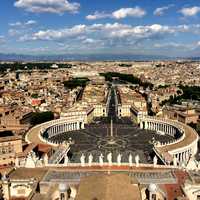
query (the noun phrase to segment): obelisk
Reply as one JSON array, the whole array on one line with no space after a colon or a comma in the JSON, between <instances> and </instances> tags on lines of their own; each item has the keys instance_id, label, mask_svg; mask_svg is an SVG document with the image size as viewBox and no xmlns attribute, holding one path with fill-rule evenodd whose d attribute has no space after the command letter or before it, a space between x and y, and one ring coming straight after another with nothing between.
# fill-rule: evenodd
<instances>
[{"instance_id":1,"label":"obelisk","mask_svg":"<svg viewBox=\"0 0 200 200\"><path fill-rule=\"evenodd\" d=\"M111 117L111 126L110 135L112 139L113 137L113 121Z\"/></svg>"}]
</instances>

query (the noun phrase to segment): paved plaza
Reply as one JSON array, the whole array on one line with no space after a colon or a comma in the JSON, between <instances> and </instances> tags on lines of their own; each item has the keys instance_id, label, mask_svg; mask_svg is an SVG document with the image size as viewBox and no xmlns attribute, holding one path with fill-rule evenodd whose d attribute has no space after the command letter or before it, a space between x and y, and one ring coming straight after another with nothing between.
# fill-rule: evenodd
<instances>
[{"instance_id":1,"label":"paved plaza","mask_svg":"<svg viewBox=\"0 0 200 200\"><path fill-rule=\"evenodd\" d=\"M73 143L70 148L68 155L70 162L76 163L80 162L80 158L83 153L86 157L86 163L88 158L89 154L93 154L93 162L99 162L99 157L102 153L104 157L104 162L108 162L107 161L106 155L111 152L113 160L116 163L118 154L122 154L122 162L128 162L128 157L131 153L133 157L138 154L140 157L140 162L145 163L152 163L152 159L154 155L153 150L153 142L154 140L162 142L168 141L172 139L172 137L167 135L160 135L153 131L145 130L141 129L137 126L128 118L124 118L118 119L115 110L115 104L114 92L111 93L111 99L109 107L108 117L96 119L90 124L85 126L85 129L81 130L64 133L55 136L51 138L51 141L61 143L70 139L72 139ZM112 118L113 125L110 124Z\"/></svg>"},{"instance_id":2,"label":"paved plaza","mask_svg":"<svg viewBox=\"0 0 200 200\"><path fill-rule=\"evenodd\" d=\"M170 136L163 136L159 135L152 131L144 130L140 129L134 125L120 124L113 124L113 130L115 143L111 144L108 142L110 138L110 124L99 124L95 125L91 124L93 125L89 125L83 130L69 132L52 137L51 140L62 142L60 141L66 141L71 137L74 143L71 146L70 153L69 157L71 157L71 162L80 162L79 158L83 152L87 158L90 153L94 156L94 161L98 161L98 157L101 153L105 156L110 152L112 152L114 161L119 153L122 154L122 162L128 162L128 156L130 153L134 156L138 154L142 163L147 163L152 161L153 147L152 143L154 139L157 141L161 141L163 142L172 139Z\"/></svg>"}]
</instances>

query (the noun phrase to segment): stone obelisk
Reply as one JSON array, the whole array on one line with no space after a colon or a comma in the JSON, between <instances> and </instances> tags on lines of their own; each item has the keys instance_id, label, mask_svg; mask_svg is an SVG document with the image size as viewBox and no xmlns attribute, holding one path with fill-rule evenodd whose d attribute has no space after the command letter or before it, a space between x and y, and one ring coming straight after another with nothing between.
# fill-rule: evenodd
<instances>
[{"instance_id":1,"label":"stone obelisk","mask_svg":"<svg viewBox=\"0 0 200 200\"><path fill-rule=\"evenodd\" d=\"M113 120L111 118L111 124L110 129L111 127L110 134L111 138L113 138Z\"/></svg>"}]
</instances>

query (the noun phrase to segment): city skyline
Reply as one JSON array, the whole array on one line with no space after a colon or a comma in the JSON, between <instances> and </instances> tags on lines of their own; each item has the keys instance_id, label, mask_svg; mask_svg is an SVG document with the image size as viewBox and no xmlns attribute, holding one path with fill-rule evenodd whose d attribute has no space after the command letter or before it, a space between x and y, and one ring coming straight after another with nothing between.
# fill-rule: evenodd
<instances>
[{"instance_id":1,"label":"city skyline","mask_svg":"<svg viewBox=\"0 0 200 200\"><path fill-rule=\"evenodd\" d=\"M87 2L83 0L72 0L68 1L64 0L12 0L3 2L0 14L1 21L0 42L1 53L11 53L37 55L76 54L81 54L85 55L92 54L108 54L149 55L161 55L173 57L184 57L199 56L200 44L200 25L199 20L200 6L200 2L195 0L189 1L179 1L171 0L150 2L150 0L134 1L127 0L125 1L93 1Z\"/></svg>"}]
</instances>

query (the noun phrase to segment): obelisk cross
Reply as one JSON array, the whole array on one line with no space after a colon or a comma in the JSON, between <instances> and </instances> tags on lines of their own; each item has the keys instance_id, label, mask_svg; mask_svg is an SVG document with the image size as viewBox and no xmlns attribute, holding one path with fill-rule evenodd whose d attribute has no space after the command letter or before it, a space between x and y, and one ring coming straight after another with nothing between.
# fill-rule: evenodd
<instances>
[{"instance_id":1,"label":"obelisk cross","mask_svg":"<svg viewBox=\"0 0 200 200\"><path fill-rule=\"evenodd\" d=\"M111 131L110 129L111 138L113 138L113 121L111 117Z\"/></svg>"}]
</instances>

